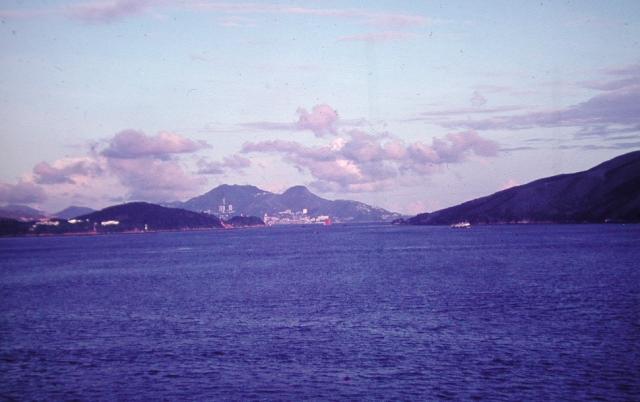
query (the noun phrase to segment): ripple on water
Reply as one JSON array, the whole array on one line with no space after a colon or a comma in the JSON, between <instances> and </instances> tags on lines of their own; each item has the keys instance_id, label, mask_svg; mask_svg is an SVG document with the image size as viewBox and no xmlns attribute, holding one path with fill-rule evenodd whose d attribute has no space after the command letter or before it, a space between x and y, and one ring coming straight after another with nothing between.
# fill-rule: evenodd
<instances>
[{"instance_id":1,"label":"ripple on water","mask_svg":"<svg viewBox=\"0 0 640 402\"><path fill-rule=\"evenodd\" d=\"M640 228L609 226L505 226L465 232L428 228L335 225L327 231L300 227L263 231L227 231L200 233L161 233L150 236L106 236L79 238L0 239L0 374L3 383L0 399L345 399L457 400L570 399L640 400L640 320L637 313L640 278L638 243ZM82 249L81 258L70 258L70 251Z\"/></svg>"}]
</instances>

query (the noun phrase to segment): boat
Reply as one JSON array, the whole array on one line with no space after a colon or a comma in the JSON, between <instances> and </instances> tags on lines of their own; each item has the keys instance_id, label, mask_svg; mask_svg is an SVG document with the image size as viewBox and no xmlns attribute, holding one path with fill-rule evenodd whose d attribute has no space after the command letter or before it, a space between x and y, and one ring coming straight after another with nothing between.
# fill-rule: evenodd
<instances>
[{"instance_id":1,"label":"boat","mask_svg":"<svg viewBox=\"0 0 640 402\"><path fill-rule=\"evenodd\" d=\"M467 221L462 221L464 222L459 222L451 225L450 227L453 228L462 229L466 229L471 228L471 224Z\"/></svg>"}]
</instances>

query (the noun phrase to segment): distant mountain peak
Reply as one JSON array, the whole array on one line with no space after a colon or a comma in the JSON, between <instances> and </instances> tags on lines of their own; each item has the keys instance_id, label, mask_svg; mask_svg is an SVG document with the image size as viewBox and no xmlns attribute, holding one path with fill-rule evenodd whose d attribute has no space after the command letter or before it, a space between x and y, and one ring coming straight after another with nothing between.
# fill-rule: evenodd
<instances>
[{"instance_id":1,"label":"distant mountain peak","mask_svg":"<svg viewBox=\"0 0 640 402\"><path fill-rule=\"evenodd\" d=\"M198 212L244 215L251 216L261 216L275 214L285 211L300 211L307 210L310 215L319 216L326 215L343 222L352 221L366 222L391 220L399 217L399 215L380 208L375 208L359 202L346 200L334 201L325 199L315 194L303 185L292 186L281 194L272 193L251 185L234 185L222 184L202 195L193 198L183 203L172 203L171 206L178 207Z\"/></svg>"},{"instance_id":2,"label":"distant mountain peak","mask_svg":"<svg viewBox=\"0 0 640 402\"><path fill-rule=\"evenodd\" d=\"M72 205L58 212L53 214L53 216L59 218L63 219L67 219L74 218L81 215L85 215L95 211L94 209L86 207Z\"/></svg>"},{"instance_id":3,"label":"distant mountain peak","mask_svg":"<svg viewBox=\"0 0 640 402\"><path fill-rule=\"evenodd\" d=\"M308 188L302 185L297 185L289 188L281 195L294 194L298 195L305 194L313 194Z\"/></svg>"},{"instance_id":4,"label":"distant mountain peak","mask_svg":"<svg viewBox=\"0 0 640 402\"><path fill-rule=\"evenodd\" d=\"M230 189L247 190L251 190L263 192L264 190L252 185L232 184L222 184L215 187L211 190L209 191L223 190Z\"/></svg>"},{"instance_id":5,"label":"distant mountain peak","mask_svg":"<svg viewBox=\"0 0 640 402\"><path fill-rule=\"evenodd\" d=\"M29 219L34 219L41 218L45 217L45 213L41 211L26 205L12 204L0 207L0 217L16 219L22 220Z\"/></svg>"}]
</instances>

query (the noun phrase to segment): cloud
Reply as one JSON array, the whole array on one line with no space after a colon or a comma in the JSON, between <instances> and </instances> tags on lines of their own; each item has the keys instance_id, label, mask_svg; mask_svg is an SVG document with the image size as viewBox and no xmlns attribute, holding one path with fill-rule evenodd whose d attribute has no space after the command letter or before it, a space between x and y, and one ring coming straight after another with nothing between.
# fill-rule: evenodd
<instances>
[{"instance_id":1,"label":"cloud","mask_svg":"<svg viewBox=\"0 0 640 402\"><path fill-rule=\"evenodd\" d=\"M470 151L480 156L490 157L498 155L498 145L494 141L488 140L480 136L477 132L471 131L455 133L448 133L444 139L434 138L431 146L437 155L437 159L432 161L432 163L454 163L462 161L466 153Z\"/></svg>"},{"instance_id":2,"label":"cloud","mask_svg":"<svg viewBox=\"0 0 640 402\"><path fill-rule=\"evenodd\" d=\"M640 123L640 86L632 86L627 88L608 91L594 96L586 101L564 108L554 110L528 113L506 116L498 116L485 119L449 121L441 123L444 127L455 128L467 128L477 130L487 130L496 129L517 130L534 128L579 127L583 130L590 130L596 127L613 127L619 129L635 127Z\"/></svg>"},{"instance_id":3,"label":"cloud","mask_svg":"<svg viewBox=\"0 0 640 402\"><path fill-rule=\"evenodd\" d=\"M602 81L588 81L582 82L582 86L591 89L606 91L612 91L621 89L626 88L631 86L640 85L640 76L635 77L628 77L619 79Z\"/></svg>"},{"instance_id":4,"label":"cloud","mask_svg":"<svg viewBox=\"0 0 640 402\"><path fill-rule=\"evenodd\" d=\"M531 111L527 113L497 115L482 119L448 119L437 121L441 126L454 129L493 130L518 130L540 128L549 128L572 127L578 129L574 134L576 139L595 138L605 139L610 142L621 139L620 135L640 133L640 64L633 64L624 66L600 70L602 79L578 83L583 87L598 91L587 100L567 107L543 111ZM606 149L635 148L635 142L617 142L602 145L577 145L571 147L581 149ZM459 110L428 112L423 114L426 119L430 116L454 116L459 112L478 114L472 110L458 109ZM497 114L501 111L497 109L478 109ZM512 111L506 108L504 112Z\"/></svg>"},{"instance_id":5,"label":"cloud","mask_svg":"<svg viewBox=\"0 0 640 402\"><path fill-rule=\"evenodd\" d=\"M287 123L262 121L258 122L243 123L242 127L271 131L269 130L282 131L302 131L307 130L311 131L318 137L337 134L337 126L339 122L339 117L337 111L327 104L318 104L313 107L310 112L301 107L297 109L298 121Z\"/></svg>"},{"instance_id":6,"label":"cloud","mask_svg":"<svg viewBox=\"0 0 640 402\"><path fill-rule=\"evenodd\" d=\"M97 152L97 156L104 159L104 163L109 174L115 177L128 191L126 198L134 200L161 201L175 200L190 195L207 181L203 178L185 170L179 159L180 155L192 153L210 146L202 141L195 141L177 134L168 132L161 132L154 136L147 135L140 131L128 129L115 134L108 142L106 148L101 151Z\"/></svg>"},{"instance_id":7,"label":"cloud","mask_svg":"<svg viewBox=\"0 0 640 402\"><path fill-rule=\"evenodd\" d=\"M627 65L607 68L600 71L606 75L613 76L640 76L640 63L634 63Z\"/></svg>"},{"instance_id":8,"label":"cloud","mask_svg":"<svg viewBox=\"0 0 640 402\"><path fill-rule=\"evenodd\" d=\"M474 114L489 114L509 112L520 110L524 108L521 106L512 105L503 106L490 108L473 107L461 108L455 108L423 112L419 115L423 117L412 118L407 120L426 120L427 117L450 116Z\"/></svg>"},{"instance_id":9,"label":"cloud","mask_svg":"<svg viewBox=\"0 0 640 402\"><path fill-rule=\"evenodd\" d=\"M128 17L140 14L155 5L162 4L162 1L155 2L148 0L113 0L111 1L98 1L82 4L75 5L69 8L68 12L72 17L86 22L95 23L110 23Z\"/></svg>"},{"instance_id":10,"label":"cloud","mask_svg":"<svg viewBox=\"0 0 640 402\"><path fill-rule=\"evenodd\" d=\"M384 11L378 12L373 12L360 9L336 8L319 8L278 4L203 1L199 0L183 0L179 1L157 0L101 0L83 4L79 4L69 7L68 14L72 17L82 21L96 23L110 23L125 18L142 14L162 6L171 7L181 10L190 10L202 13L207 12L219 14L232 14L231 18L238 18L237 15L279 15L306 16L322 18L337 18L344 19L373 26L397 28L401 27L422 26L432 21L425 16ZM232 25L237 22L232 20Z\"/></svg>"},{"instance_id":11,"label":"cloud","mask_svg":"<svg viewBox=\"0 0 640 402\"><path fill-rule=\"evenodd\" d=\"M613 127L605 125L597 125L585 127L582 128L575 134L576 138L598 137L615 136L610 139L619 139L621 134L627 134L636 133L640 132L640 124L635 124L637 125L632 125L620 127ZM628 134L627 138L637 138L637 135L632 136Z\"/></svg>"},{"instance_id":12,"label":"cloud","mask_svg":"<svg viewBox=\"0 0 640 402\"><path fill-rule=\"evenodd\" d=\"M336 124L338 120L338 114L333 108L325 104L321 104L313 107L310 113L305 108L300 108L296 111L299 117L295 128L302 130L311 130L318 138L328 134L336 134Z\"/></svg>"},{"instance_id":13,"label":"cloud","mask_svg":"<svg viewBox=\"0 0 640 402\"><path fill-rule=\"evenodd\" d=\"M228 170L241 171L251 166L251 160L240 155L232 155L227 157L226 157L221 161L214 161L212 162L201 159L198 163L198 174L218 175L227 173Z\"/></svg>"},{"instance_id":14,"label":"cloud","mask_svg":"<svg viewBox=\"0 0 640 402\"><path fill-rule=\"evenodd\" d=\"M600 71L605 75L605 78L600 80L585 81L580 83L583 87L603 91L613 91L627 88L640 86L640 63L619 67L604 69Z\"/></svg>"},{"instance_id":15,"label":"cloud","mask_svg":"<svg viewBox=\"0 0 640 402\"><path fill-rule=\"evenodd\" d=\"M127 198L131 200L162 201L169 201L183 198L190 195L206 182L203 178L194 176L186 171L178 161L172 160L144 159L108 159L109 170L128 190Z\"/></svg>"},{"instance_id":16,"label":"cloud","mask_svg":"<svg viewBox=\"0 0 640 402\"><path fill-rule=\"evenodd\" d=\"M244 143L241 153L270 153L282 155L284 161L303 171L308 172L315 180L314 187L326 191L345 191L350 192L375 191L397 185L397 177L407 174L429 175L437 171L439 166L448 163L458 163L464 161L469 154L475 154L479 156L495 156L498 152L498 145L493 141L483 138L473 131L448 134L442 138L434 138L431 144L421 142L407 143L388 134L374 135L353 129L346 138L340 137L323 146L306 146L297 142L280 140Z\"/></svg>"},{"instance_id":17,"label":"cloud","mask_svg":"<svg viewBox=\"0 0 640 402\"><path fill-rule=\"evenodd\" d=\"M356 42L356 41L373 43L378 42L385 42L398 41L412 38L416 36L414 33L407 32L391 31L387 31L383 32L376 32L354 35L343 36L338 38L338 41L343 42Z\"/></svg>"},{"instance_id":18,"label":"cloud","mask_svg":"<svg viewBox=\"0 0 640 402\"><path fill-rule=\"evenodd\" d=\"M203 11L238 14L248 14L267 15L272 14L289 15L310 16L328 18L341 18L376 26L392 26L396 27L417 26L421 26L426 24L431 21L426 17L419 15L389 12L372 12L360 9L320 8L274 4L219 2L213 2L193 1L184 3L186 7Z\"/></svg>"},{"instance_id":19,"label":"cloud","mask_svg":"<svg viewBox=\"0 0 640 402\"><path fill-rule=\"evenodd\" d=\"M19 181L17 184L0 183L0 202L5 203L32 204L41 202L46 199L45 191L39 186L33 183L24 181Z\"/></svg>"},{"instance_id":20,"label":"cloud","mask_svg":"<svg viewBox=\"0 0 640 402\"><path fill-rule=\"evenodd\" d=\"M208 147L207 143L203 141L194 141L174 133L166 132L161 132L154 136L148 136L140 131L128 129L115 134L109 141L109 146L102 151L102 155L111 158L126 159L145 158L149 157L153 158L166 159L175 154L192 153Z\"/></svg>"},{"instance_id":21,"label":"cloud","mask_svg":"<svg viewBox=\"0 0 640 402\"><path fill-rule=\"evenodd\" d=\"M562 145L558 147L558 149L567 150L585 150L589 151L596 150L619 150L640 149L640 141L636 141L634 142L620 142L605 144L588 144L580 145L576 144L572 145Z\"/></svg>"},{"instance_id":22,"label":"cloud","mask_svg":"<svg viewBox=\"0 0 640 402\"><path fill-rule=\"evenodd\" d=\"M155 202L175 200L190 196L206 183L206 179L189 171L183 164L180 157L208 146L205 142L194 141L174 133L162 132L154 136L148 136L141 132L133 130L124 130L114 135L108 140L91 144L85 155L81 156L63 158L52 162L42 161L34 166L31 173L25 176L25 180L15 185L3 185L0 192L5 199L10 199L16 202L37 202L43 199L45 187L48 201L57 204L78 200L102 204L105 200L120 197L124 200L143 200ZM222 167L241 169L247 164L246 158L238 155L224 158ZM35 184L46 185L42 187Z\"/></svg>"},{"instance_id":23,"label":"cloud","mask_svg":"<svg viewBox=\"0 0 640 402\"><path fill-rule=\"evenodd\" d=\"M33 169L34 178L36 183L41 184L56 184L67 183L74 184L79 178L84 177L96 176L103 171L98 162L87 157L80 158L70 158L58 160L51 164L45 161L38 163Z\"/></svg>"}]
</instances>

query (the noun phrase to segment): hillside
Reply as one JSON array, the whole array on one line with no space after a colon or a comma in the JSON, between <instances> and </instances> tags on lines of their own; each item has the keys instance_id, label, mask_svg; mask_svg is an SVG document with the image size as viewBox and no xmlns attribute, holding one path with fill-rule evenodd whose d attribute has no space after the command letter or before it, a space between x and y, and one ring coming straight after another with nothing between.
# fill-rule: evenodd
<instances>
[{"instance_id":1,"label":"hillside","mask_svg":"<svg viewBox=\"0 0 640 402\"><path fill-rule=\"evenodd\" d=\"M0 217L5 218L13 219L23 221L27 221L37 219L45 218L46 214L41 211L25 205L10 204L2 207L0 207Z\"/></svg>"},{"instance_id":2,"label":"hillside","mask_svg":"<svg viewBox=\"0 0 640 402\"><path fill-rule=\"evenodd\" d=\"M473 224L518 223L523 222L576 223L631 222L640 222L640 151L636 151L612 159L586 171L576 173L559 175L541 179L458 205L431 213L423 213L407 220L403 223L418 225L437 225L468 221Z\"/></svg>"},{"instance_id":3,"label":"hillside","mask_svg":"<svg viewBox=\"0 0 640 402\"><path fill-rule=\"evenodd\" d=\"M74 218L78 216L85 215L94 212L95 210L91 208L79 206L70 206L58 212L53 214L52 216L63 219L69 219Z\"/></svg>"},{"instance_id":4,"label":"hillside","mask_svg":"<svg viewBox=\"0 0 640 402\"><path fill-rule=\"evenodd\" d=\"M281 194L272 193L250 185L221 185L202 195L191 199L183 203L173 203L169 205L198 212L218 213L218 207L224 203L233 206L233 214L239 214L262 217L265 213L271 215L288 210L298 212L307 209L309 215L315 216L326 215L343 222L364 222L389 221L400 217L400 215L386 210L355 201L345 200L328 200L314 194L303 186L293 186Z\"/></svg>"},{"instance_id":5,"label":"hillside","mask_svg":"<svg viewBox=\"0 0 640 402\"><path fill-rule=\"evenodd\" d=\"M171 230L186 229L209 228L217 228L222 227L221 221L217 217L205 214L174 208L168 208L157 205L144 202L133 202L129 203L112 206L99 211L77 217L77 219L90 221L88 222L95 223L97 227L107 231L140 230L144 230L146 225L146 230ZM117 224L104 224L109 221L117 221Z\"/></svg>"},{"instance_id":6,"label":"hillside","mask_svg":"<svg viewBox=\"0 0 640 402\"><path fill-rule=\"evenodd\" d=\"M225 204L233 204L234 213L243 213L246 215L252 215L243 211L249 211L254 209L252 206L266 197L271 197L273 193L262 190L254 186L246 185L221 185L204 194L193 198L183 203L175 202L170 205L197 212L207 212L217 214L219 205L222 205L224 198Z\"/></svg>"}]
</instances>

